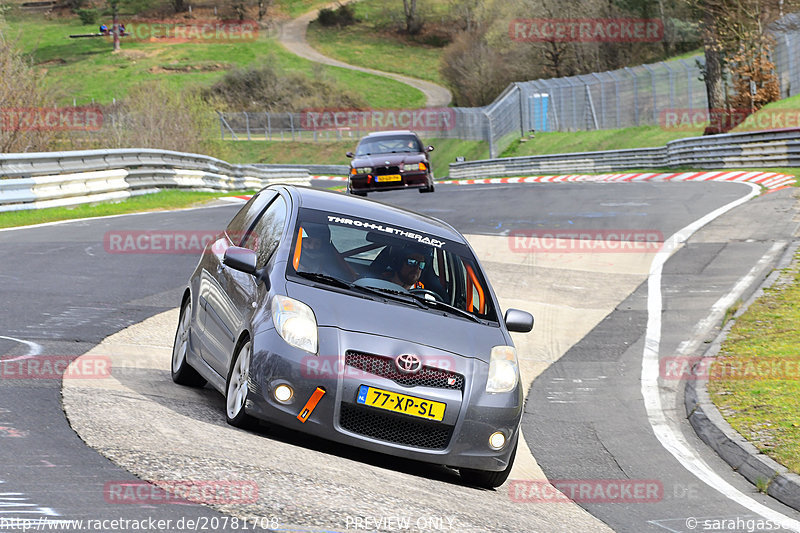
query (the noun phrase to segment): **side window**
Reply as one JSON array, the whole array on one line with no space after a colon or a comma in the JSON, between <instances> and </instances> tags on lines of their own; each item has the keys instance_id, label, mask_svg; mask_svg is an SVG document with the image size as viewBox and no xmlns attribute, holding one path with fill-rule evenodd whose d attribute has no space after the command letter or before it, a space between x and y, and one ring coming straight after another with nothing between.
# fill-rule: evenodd
<instances>
[{"instance_id":1,"label":"side window","mask_svg":"<svg viewBox=\"0 0 800 533\"><path fill-rule=\"evenodd\" d=\"M251 198L240 210L234 217L228 225L226 229L226 233L234 245L240 245L246 232L252 227L253 223L262 211L277 194L274 190L262 190Z\"/></svg>"},{"instance_id":2,"label":"side window","mask_svg":"<svg viewBox=\"0 0 800 533\"><path fill-rule=\"evenodd\" d=\"M253 229L247 236L243 244L244 247L254 250L257 254L257 267L261 268L267 263L279 244L284 227L287 215L287 206L285 201L282 197L278 196L269 206L256 223Z\"/></svg>"}]
</instances>

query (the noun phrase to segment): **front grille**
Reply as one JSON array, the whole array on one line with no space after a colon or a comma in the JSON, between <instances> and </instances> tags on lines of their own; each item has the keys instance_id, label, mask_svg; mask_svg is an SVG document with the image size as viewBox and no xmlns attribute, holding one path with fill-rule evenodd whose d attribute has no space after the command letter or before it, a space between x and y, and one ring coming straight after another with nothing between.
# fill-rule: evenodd
<instances>
[{"instance_id":1,"label":"front grille","mask_svg":"<svg viewBox=\"0 0 800 533\"><path fill-rule=\"evenodd\" d=\"M361 407L346 403L341 403L340 423L341 427L351 432L377 439L403 445L429 449L446 449L452 435L453 427L427 421L408 419L402 415L385 414L366 407Z\"/></svg>"},{"instance_id":2,"label":"front grille","mask_svg":"<svg viewBox=\"0 0 800 533\"><path fill-rule=\"evenodd\" d=\"M383 166L381 167L375 167L374 172L375 175L396 174L400 172L399 166Z\"/></svg>"},{"instance_id":3,"label":"front grille","mask_svg":"<svg viewBox=\"0 0 800 533\"><path fill-rule=\"evenodd\" d=\"M464 376L457 373L429 366L423 366L417 374L404 374L398 370L392 358L353 351L347 351L345 355L345 364L349 366L377 376L386 378L405 386L420 386L463 391L464 383Z\"/></svg>"}]
</instances>

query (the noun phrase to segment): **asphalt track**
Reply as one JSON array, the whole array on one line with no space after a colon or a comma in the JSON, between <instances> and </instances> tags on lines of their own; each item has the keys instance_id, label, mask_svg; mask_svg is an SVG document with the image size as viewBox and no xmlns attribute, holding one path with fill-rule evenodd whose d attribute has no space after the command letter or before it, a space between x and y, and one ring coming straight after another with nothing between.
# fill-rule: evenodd
<instances>
[{"instance_id":1,"label":"asphalt track","mask_svg":"<svg viewBox=\"0 0 800 533\"><path fill-rule=\"evenodd\" d=\"M683 468L656 440L642 404L641 361L647 318L647 287L646 283L621 299L613 311L535 380L522 428L536 460L551 480L648 480L658 482L663 489L656 501L606 504L585 502L583 507L618 531L698 531L687 518L739 518L743 528L715 529L724 531L753 530L747 521L758 515L714 491ZM235 205L210 209L128 216L0 232L0 273L6 305L0 310L0 352L7 359L25 356L76 356L84 353L113 333L176 306L181 287L197 260L196 254L110 254L103 242L108 232L147 230L219 230L234 213ZM103 489L107 483L137 479L82 443L68 424L61 407L59 379L7 379L0 380L0 517L177 519L223 516L200 505L123 505L105 500ZM626 228L659 231L666 237L709 212L750 192L741 184L578 184L463 187L440 187L435 194L388 193L375 198L447 219L462 232L478 236L507 236L517 230L571 228L617 230ZM662 292L664 297L662 356L677 353L678 346L698 333L693 330L720 297L727 293L776 242L785 247L794 237L794 201L788 189L757 198L717 219L698 233L665 264ZM373 457L363 459L354 452L341 452L355 470L361 460L379 469L397 492L417 485L457 497L464 494L506 504L515 497L504 487L490 494L459 486L454 475ZM546 521L564 503L511 501L520 519L508 524L494 519L488 509L462 509L458 516L465 523L486 525L485 530L572 531L574 524ZM739 490L796 520L797 514L763 497L705 448L685 422L679 426L701 458ZM593 292L574 284L563 288L527 286L525 290L550 294L548 298L592 299ZM682 419L675 385L667 382L659 393L679 425ZM333 450L287 438L283 440L323 463ZM306 525L343 531L351 523L307 517ZM539 315L534 334L548 332L548 323ZM290 488L300 479L281 480ZM532 274L538 267L531 261L528 269ZM348 512L343 506L329 514ZM273 439L270 433L255 438Z\"/></svg>"}]
</instances>

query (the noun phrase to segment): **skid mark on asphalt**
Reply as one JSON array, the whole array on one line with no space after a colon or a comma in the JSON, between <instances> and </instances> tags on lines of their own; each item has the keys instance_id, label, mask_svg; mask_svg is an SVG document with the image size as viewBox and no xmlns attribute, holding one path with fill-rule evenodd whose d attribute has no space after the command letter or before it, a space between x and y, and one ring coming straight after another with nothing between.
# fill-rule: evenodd
<instances>
[{"instance_id":1,"label":"skid mark on asphalt","mask_svg":"<svg viewBox=\"0 0 800 533\"><path fill-rule=\"evenodd\" d=\"M5 481L0 480L0 522L4 519L20 518L33 519L40 517L56 517L60 514L48 507L43 507L31 502L29 498L23 493L17 492L7 492L3 491Z\"/></svg>"}]
</instances>

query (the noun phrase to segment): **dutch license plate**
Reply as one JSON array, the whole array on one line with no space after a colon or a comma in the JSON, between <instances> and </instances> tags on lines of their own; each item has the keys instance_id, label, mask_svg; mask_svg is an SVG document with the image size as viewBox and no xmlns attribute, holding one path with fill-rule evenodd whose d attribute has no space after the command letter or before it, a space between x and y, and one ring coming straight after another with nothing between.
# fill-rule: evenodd
<instances>
[{"instance_id":1,"label":"dutch license plate","mask_svg":"<svg viewBox=\"0 0 800 533\"><path fill-rule=\"evenodd\" d=\"M442 421L446 407L445 403L422 399L417 397L400 394L364 385L361 385L358 392L357 403L399 413L430 420Z\"/></svg>"},{"instance_id":2,"label":"dutch license plate","mask_svg":"<svg viewBox=\"0 0 800 533\"><path fill-rule=\"evenodd\" d=\"M379 182L388 182L401 181L402 177L398 174L399 175L387 175L377 176L376 179Z\"/></svg>"}]
</instances>

